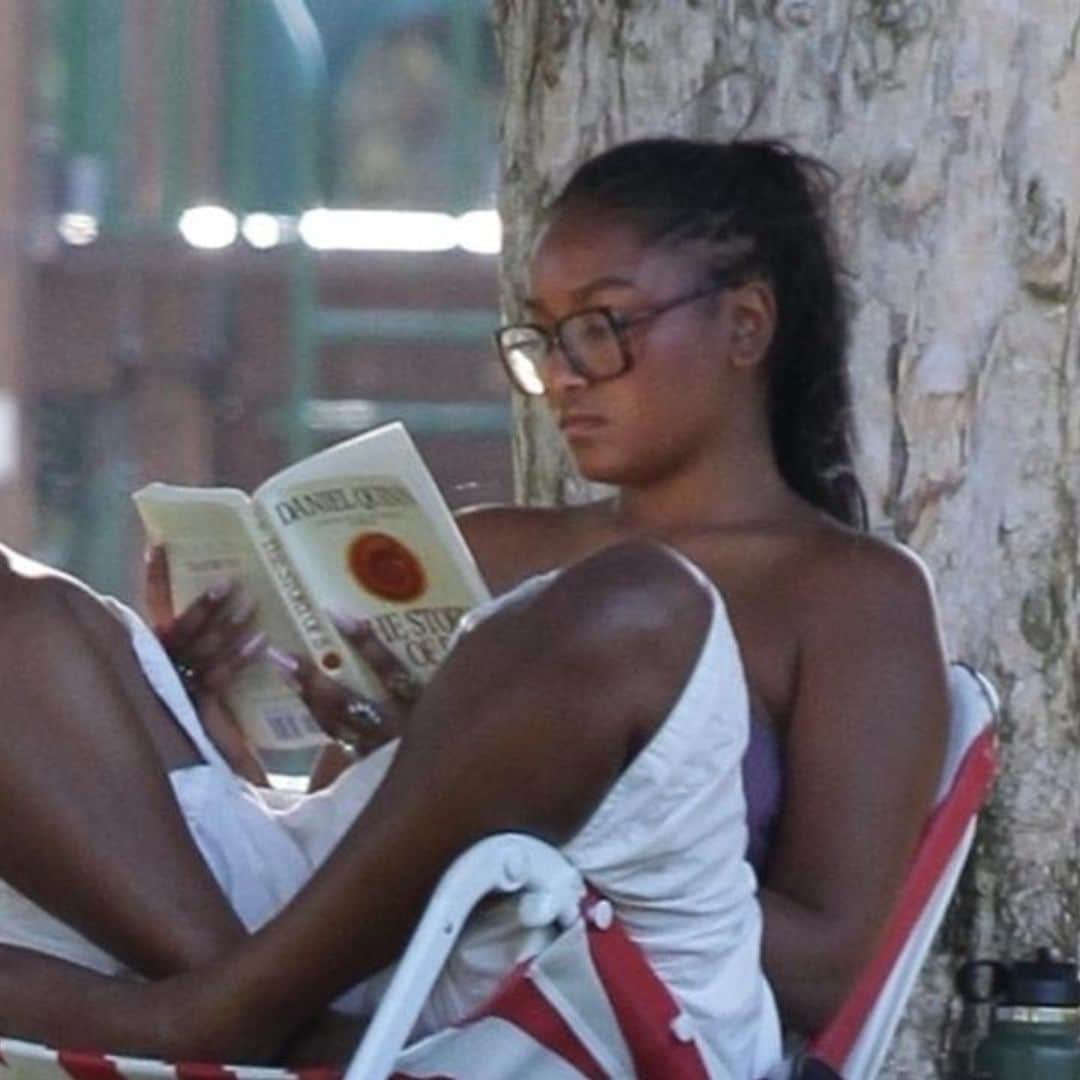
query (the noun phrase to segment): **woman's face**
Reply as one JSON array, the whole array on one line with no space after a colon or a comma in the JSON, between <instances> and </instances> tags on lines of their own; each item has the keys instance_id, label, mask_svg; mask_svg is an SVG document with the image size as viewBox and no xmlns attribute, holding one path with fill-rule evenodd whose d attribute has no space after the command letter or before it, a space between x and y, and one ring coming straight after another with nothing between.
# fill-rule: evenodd
<instances>
[{"instance_id":1,"label":"woman's face","mask_svg":"<svg viewBox=\"0 0 1080 1080\"><path fill-rule=\"evenodd\" d=\"M559 349L552 350L546 375L547 401L582 474L588 479L616 484L649 484L699 456L722 451L734 409L750 407L742 379L733 374L731 340L736 331L734 293L721 290L680 305L625 329L621 337L632 361L625 375L591 383L572 370ZM541 236L530 265L527 318L548 329L566 317L587 308L606 307L628 319L709 285L706 253L690 245L673 248L645 246L634 228L610 214L569 211L558 214Z\"/></svg>"}]
</instances>

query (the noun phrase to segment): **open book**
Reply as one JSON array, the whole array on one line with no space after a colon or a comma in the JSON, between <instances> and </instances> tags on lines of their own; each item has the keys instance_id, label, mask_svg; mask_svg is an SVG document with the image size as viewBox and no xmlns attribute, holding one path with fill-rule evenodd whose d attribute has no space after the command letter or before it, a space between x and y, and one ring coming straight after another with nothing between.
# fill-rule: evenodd
<instances>
[{"instance_id":1,"label":"open book","mask_svg":"<svg viewBox=\"0 0 1080 1080\"><path fill-rule=\"evenodd\" d=\"M233 579L257 605L257 623L277 649L309 655L323 670L363 694L379 699L386 693L340 635L326 612L370 619L378 636L422 682L429 678L445 654L451 634L462 614L489 596L472 557L437 486L402 423L391 423L338 443L278 472L250 495L233 488L193 488L153 483L133 495L150 540L165 545L174 609L179 612L213 584ZM263 657L239 674L228 694L229 703L252 743L264 749L291 749L325 742L324 734L273 663Z\"/></svg>"}]
</instances>

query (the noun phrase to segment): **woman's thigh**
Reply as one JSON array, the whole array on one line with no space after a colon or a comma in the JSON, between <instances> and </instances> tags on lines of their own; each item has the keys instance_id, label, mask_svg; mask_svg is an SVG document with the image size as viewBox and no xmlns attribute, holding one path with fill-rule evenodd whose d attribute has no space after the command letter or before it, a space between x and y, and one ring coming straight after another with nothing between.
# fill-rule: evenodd
<instances>
[{"instance_id":1,"label":"woman's thigh","mask_svg":"<svg viewBox=\"0 0 1080 1080\"><path fill-rule=\"evenodd\" d=\"M243 930L196 849L172 792L167 769L197 762L197 755L143 679L125 630L93 595L61 579L21 577L0 575L0 677L4 702L0 717L0 814L20 827L0 831L0 878L135 970L151 976L184 969L216 955L226 943L243 937Z\"/></svg>"}]
</instances>

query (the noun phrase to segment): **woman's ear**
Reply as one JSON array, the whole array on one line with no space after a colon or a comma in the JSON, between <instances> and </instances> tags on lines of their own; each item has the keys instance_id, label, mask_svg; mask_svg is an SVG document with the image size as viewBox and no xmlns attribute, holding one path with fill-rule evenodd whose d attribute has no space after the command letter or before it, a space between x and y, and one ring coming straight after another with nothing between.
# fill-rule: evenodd
<instances>
[{"instance_id":1,"label":"woman's ear","mask_svg":"<svg viewBox=\"0 0 1080 1080\"><path fill-rule=\"evenodd\" d=\"M767 283L760 281L752 281L730 292L728 310L730 333L730 353L733 365L738 368L747 368L759 364L766 355L775 330L776 316L776 305L773 291Z\"/></svg>"}]
</instances>

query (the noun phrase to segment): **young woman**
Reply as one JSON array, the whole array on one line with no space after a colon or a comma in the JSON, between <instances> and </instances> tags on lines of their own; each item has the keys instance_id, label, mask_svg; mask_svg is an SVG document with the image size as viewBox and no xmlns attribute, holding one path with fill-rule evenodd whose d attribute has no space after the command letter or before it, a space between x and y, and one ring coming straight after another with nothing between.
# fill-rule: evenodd
<instances>
[{"instance_id":1,"label":"young woman","mask_svg":"<svg viewBox=\"0 0 1080 1080\"><path fill-rule=\"evenodd\" d=\"M614 906L687 1013L711 1059L733 1076L760 1075L779 1051L773 994L786 1026L813 1032L840 1002L892 903L932 797L943 750L947 705L944 661L929 581L912 556L863 532L851 463L845 308L828 229L823 170L779 143L654 140L625 144L586 163L556 201L532 258L524 321L498 331L499 352L519 391L545 396L582 474L617 488L609 501L559 509L480 508L461 521L493 592L508 594L462 640L404 721L402 741L348 770L320 799L359 817L326 832L341 842L292 903L287 883L261 905L282 914L248 938L183 830L200 831L181 788L215 753L176 725L175 688L162 676L155 700L143 675L160 664L135 629L136 664L123 627L73 586L1 573L6 703L0 809L27 826L0 839L0 877L130 969L158 981L137 989L12 946L0 956L0 1030L38 1038L184 1056L267 1057L334 995L393 960L439 873L468 842L503 828L525 829L563 845ZM430 1024L455 1020L489 988L464 942L458 960L470 993L437 995ZM0 893L0 939L64 957L62 949L5 934ZM205 598L197 618L225 617L227 596ZM39 847L45 833L58 845L47 859Z\"/></svg>"}]
</instances>

